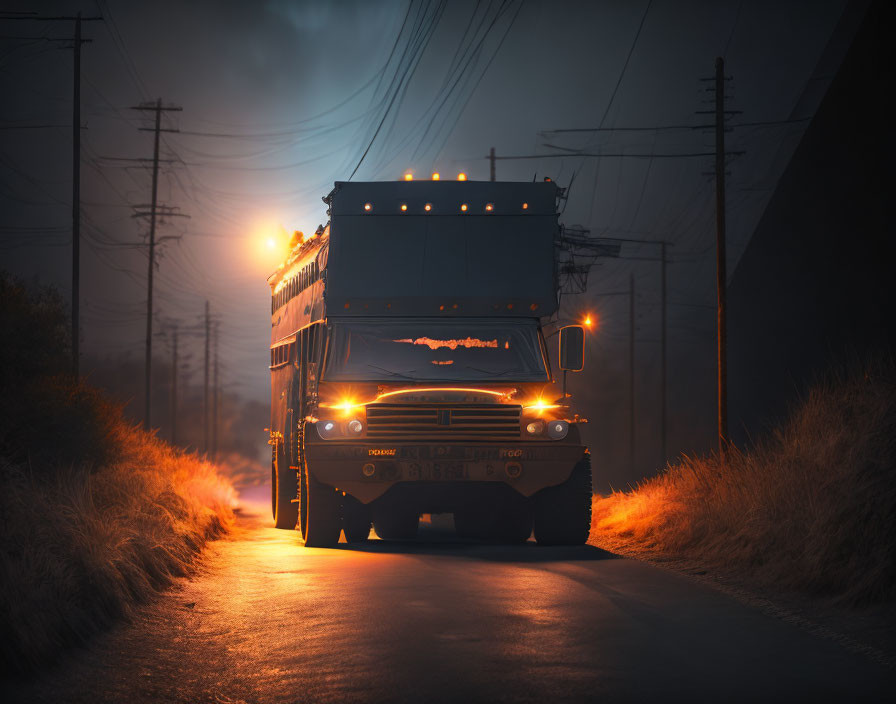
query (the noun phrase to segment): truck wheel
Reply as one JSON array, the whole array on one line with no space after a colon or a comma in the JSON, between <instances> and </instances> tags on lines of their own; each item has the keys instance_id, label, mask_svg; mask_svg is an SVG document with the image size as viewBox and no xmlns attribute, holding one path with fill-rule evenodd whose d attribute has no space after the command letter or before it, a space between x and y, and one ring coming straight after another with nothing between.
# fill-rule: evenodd
<instances>
[{"instance_id":1,"label":"truck wheel","mask_svg":"<svg viewBox=\"0 0 896 704\"><path fill-rule=\"evenodd\" d=\"M305 507L306 511L303 535L306 547L332 547L338 543L342 526L340 506L342 496L334 489L318 482L309 472L306 464L303 488L305 492Z\"/></svg>"},{"instance_id":2,"label":"truck wheel","mask_svg":"<svg viewBox=\"0 0 896 704\"><path fill-rule=\"evenodd\" d=\"M385 540L403 540L412 539L417 536L419 520L418 514L414 513L386 513L374 517L373 526L378 537Z\"/></svg>"},{"instance_id":3,"label":"truck wheel","mask_svg":"<svg viewBox=\"0 0 896 704\"><path fill-rule=\"evenodd\" d=\"M297 498L297 478L295 470L290 469L281 443L276 443L272 448L271 491L272 497L272 514L276 528L292 530L296 527L298 516L298 504L291 501Z\"/></svg>"},{"instance_id":4,"label":"truck wheel","mask_svg":"<svg viewBox=\"0 0 896 704\"><path fill-rule=\"evenodd\" d=\"M536 541L543 545L582 545L587 541L590 531L592 491L592 477L590 463L590 455L586 454L574 468L568 480L562 484L541 490L535 498L534 533Z\"/></svg>"},{"instance_id":5,"label":"truck wheel","mask_svg":"<svg viewBox=\"0 0 896 704\"><path fill-rule=\"evenodd\" d=\"M343 506L343 528L347 542L364 542L368 540L369 535L371 528L371 518L369 506L362 503L354 497L350 496L345 496Z\"/></svg>"}]
</instances>

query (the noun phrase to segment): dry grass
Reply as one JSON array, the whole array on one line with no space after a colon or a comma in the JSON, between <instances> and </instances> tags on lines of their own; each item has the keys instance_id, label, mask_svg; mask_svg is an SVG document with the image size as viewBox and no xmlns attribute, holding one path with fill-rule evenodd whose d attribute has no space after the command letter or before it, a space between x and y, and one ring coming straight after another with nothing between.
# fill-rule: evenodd
<instances>
[{"instance_id":1,"label":"dry grass","mask_svg":"<svg viewBox=\"0 0 896 704\"><path fill-rule=\"evenodd\" d=\"M143 431L118 420L106 441L116 457L105 465L70 465L52 472L35 472L26 465L0 464L3 488L0 498L0 623L2 660L8 670L21 672L36 668L66 646L82 641L171 583L175 577L186 575L203 543L225 531L233 519L231 508L233 489L213 465L176 450Z\"/></svg>"},{"instance_id":2,"label":"dry grass","mask_svg":"<svg viewBox=\"0 0 896 704\"><path fill-rule=\"evenodd\" d=\"M653 558L682 558L769 587L833 598L842 605L891 601L896 593L896 366L891 359L870 364L858 372L834 376L810 391L779 430L747 452L732 452L724 463L717 457L687 458L632 490L594 498L591 541L599 546Z\"/></svg>"},{"instance_id":3,"label":"dry grass","mask_svg":"<svg viewBox=\"0 0 896 704\"><path fill-rule=\"evenodd\" d=\"M69 644L81 642L188 572L204 542L226 530L232 522L233 485L210 464L178 450L122 420L122 409L87 384L76 382L66 372L70 359L66 341L68 317L59 294L51 288L30 286L0 271L0 657L0 670L19 673L38 668Z\"/></svg>"}]
</instances>

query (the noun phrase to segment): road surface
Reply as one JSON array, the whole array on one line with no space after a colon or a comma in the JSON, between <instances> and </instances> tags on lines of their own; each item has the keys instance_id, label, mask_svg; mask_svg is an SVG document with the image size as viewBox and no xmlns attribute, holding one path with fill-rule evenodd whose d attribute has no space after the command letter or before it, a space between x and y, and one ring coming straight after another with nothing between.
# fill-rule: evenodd
<instances>
[{"instance_id":1,"label":"road surface","mask_svg":"<svg viewBox=\"0 0 896 704\"><path fill-rule=\"evenodd\" d=\"M216 542L208 550L200 572L141 611L135 619L96 639L89 648L67 656L39 682L15 686L5 701L86 702L331 702L354 701L462 702L471 701L852 701L871 700L893 685L893 673L874 662L754 610L689 579L590 547L491 546L457 542L444 534L416 544L374 541L362 547L303 549L297 533L270 528L268 517L244 512L235 538Z\"/></svg>"}]
</instances>

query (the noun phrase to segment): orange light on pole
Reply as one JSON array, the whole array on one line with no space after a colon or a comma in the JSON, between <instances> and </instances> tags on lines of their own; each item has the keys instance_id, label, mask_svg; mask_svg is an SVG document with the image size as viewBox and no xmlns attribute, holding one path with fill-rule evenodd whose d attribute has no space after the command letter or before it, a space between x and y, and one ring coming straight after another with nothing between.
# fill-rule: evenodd
<instances>
[{"instance_id":1,"label":"orange light on pole","mask_svg":"<svg viewBox=\"0 0 896 704\"><path fill-rule=\"evenodd\" d=\"M440 175L438 172L434 172L432 175L432 179L433 181L437 181L440 180Z\"/></svg>"},{"instance_id":2,"label":"orange light on pole","mask_svg":"<svg viewBox=\"0 0 896 704\"><path fill-rule=\"evenodd\" d=\"M458 182L459 181L466 181L468 176L464 173L459 173L457 177Z\"/></svg>"},{"instance_id":3,"label":"orange light on pole","mask_svg":"<svg viewBox=\"0 0 896 704\"><path fill-rule=\"evenodd\" d=\"M413 179L413 174L409 172L408 172L404 174L404 180L407 181L412 181Z\"/></svg>"},{"instance_id":4,"label":"orange light on pole","mask_svg":"<svg viewBox=\"0 0 896 704\"><path fill-rule=\"evenodd\" d=\"M592 327L593 323L592 317L589 313L585 318L583 322L584 326L589 328L590 329Z\"/></svg>"}]
</instances>

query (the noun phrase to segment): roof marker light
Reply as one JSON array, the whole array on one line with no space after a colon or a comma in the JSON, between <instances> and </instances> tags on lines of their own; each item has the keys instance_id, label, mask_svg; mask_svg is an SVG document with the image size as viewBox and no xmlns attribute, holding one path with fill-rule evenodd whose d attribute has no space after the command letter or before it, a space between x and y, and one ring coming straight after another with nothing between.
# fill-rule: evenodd
<instances>
[{"instance_id":1,"label":"roof marker light","mask_svg":"<svg viewBox=\"0 0 896 704\"><path fill-rule=\"evenodd\" d=\"M460 210L465 213L468 209L468 205L465 203L460 206Z\"/></svg>"},{"instance_id":2,"label":"roof marker light","mask_svg":"<svg viewBox=\"0 0 896 704\"><path fill-rule=\"evenodd\" d=\"M404 180L407 181L412 181L413 179L413 174L409 172L404 174Z\"/></svg>"},{"instance_id":3,"label":"roof marker light","mask_svg":"<svg viewBox=\"0 0 896 704\"><path fill-rule=\"evenodd\" d=\"M372 205L369 203L365 203L364 208L364 210L369 212L372 208Z\"/></svg>"},{"instance_id":4,"label":"roof marker light","mask_svg":"<svg viewBox=\"0 0 896 704\"><path fill-rule=\"evenodd\" d=\"M494 209L494 207L492 203L488 203L487 205L486 203L485 210L488 212L492 212Z\"/></svg>"},{"instance_id":5,"label":"roof marker light","mask_svg":"<svg viewBox=\"0 0 896 704\"><path fill-rule=\"evenodd\" d=\"M468 176L464 173L459 173L457 177L458 182L459 181L466 181Z\"/></svg>"},{"instance_id":6,"label":"roof marker light","mask_svg":"<svg viewBox=\"0 0 896 704\"><path fill-rule=\"evenodd\" d=\"M526 202L525 201L522 205L522 209L525 210L529 209L528 208L528 203Z\"/></svg>"},{"instance_id":7,"label":"roof marker light","mask_svg":"<svg viewBox=\"0 0 896 704\"><path fill-rule=\"evenodd\" d=\"M440 175L438 172L434 172L432 175L432 180L436 181L440 180Z\"/></svg>"},{"instance_id":8,"label":"roof marker light","mask_svg":"<svg viewBox=\"0 0 896 704\"><path fill-rule=\"evenodd\" d=\"M400 208L402 212L406 212L408 208L407 204L401 204Z\"/></svg>"},{"instance_id":9,"label":"roof marker light","mask_svg":"<svg viewBox=\"0 0 896 704\"><path fill-rule=\"evenodd\" d=\"M432 210L432 205L428 203L424 205L424 210L428 212Z\"/></svg>"}]
</instances>

